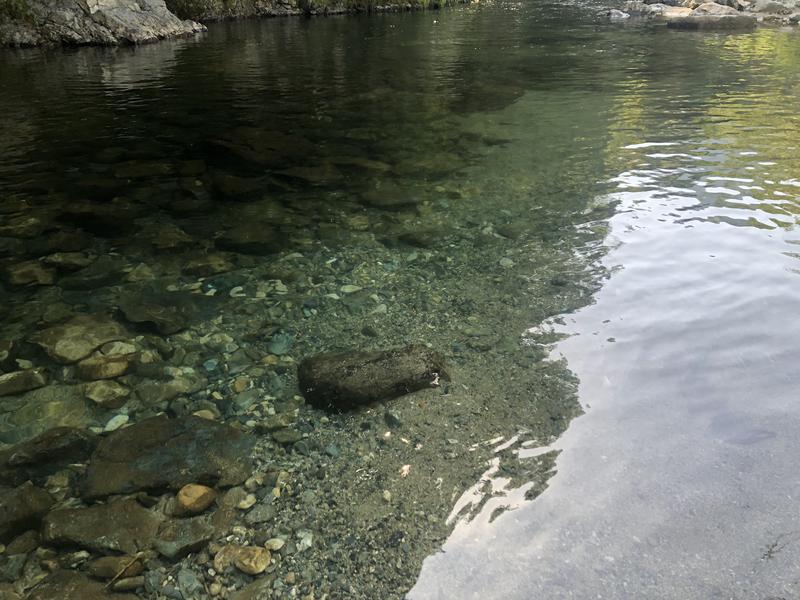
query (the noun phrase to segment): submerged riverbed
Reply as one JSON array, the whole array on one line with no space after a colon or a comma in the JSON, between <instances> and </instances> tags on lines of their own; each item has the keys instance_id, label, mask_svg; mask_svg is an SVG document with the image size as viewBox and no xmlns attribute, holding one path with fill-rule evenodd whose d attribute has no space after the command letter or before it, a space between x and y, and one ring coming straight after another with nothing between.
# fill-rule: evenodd
<instances>
[{"instance_id":1,"label":"submerged riverbed","mask_svg":"<svg viewBox=\"0 0 800 600\"><path fill-rule=\"evenodd\" d=\"M46 515L45 537L14 530L0 559L7 594L107 593L92 586L99 555L137 552L142 573L128 578L132 593L156 598L404 598L437 598L742 597L792 594L798 558L791 472L797 416L792 407L792 312L798 293L793 231L797 211L800 43L792 33L772 28L740 35L678 33L649 24L608 25L589 6L495 3L436 13L217 24L202 37L137 48L0 53L0 158L3 372L27 372L0 397L0 444L10 447L59 425L92 431L112 442L162 413L193 428L192 414L243 432L241 461L230 457L232 445L170 447L182 460L229 465L212 504L176 554L174 533L190 520L172 510L180 477L126 488L158 523L133 546L103 547ZM299 361L322 352L384 349L424 343L445 358L448 375L420 392L355 411L327 411L305 403L295 375ZM74 507L94 527L91 503L110 500L96 482L105 447L35 482L55 499L48 511ZM261 569L231 558L243 548L269 548ZM102 340L82 355L74 344L86 338ZM127 448L133 462L146 451Z\"/></svg>"}]
</instances>

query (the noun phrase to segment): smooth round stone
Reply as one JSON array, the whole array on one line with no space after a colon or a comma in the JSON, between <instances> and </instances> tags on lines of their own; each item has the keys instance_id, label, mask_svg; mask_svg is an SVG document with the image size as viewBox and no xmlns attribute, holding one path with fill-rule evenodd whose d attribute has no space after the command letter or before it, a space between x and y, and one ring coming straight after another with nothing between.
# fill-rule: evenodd
<instances>
[{"instance_id":1,"label":"smooth round stone","mask_svg":"<svg viewBox=\"0 0 800 600\"><path fill-rule=\"evenodd\" d=\"M198 484L188 484L179 490L176 498L180 511L186 514L197 514L202 512L208 508L215 500L217 496L216 491L209 487Z\"/></svg>"}]
</instances>

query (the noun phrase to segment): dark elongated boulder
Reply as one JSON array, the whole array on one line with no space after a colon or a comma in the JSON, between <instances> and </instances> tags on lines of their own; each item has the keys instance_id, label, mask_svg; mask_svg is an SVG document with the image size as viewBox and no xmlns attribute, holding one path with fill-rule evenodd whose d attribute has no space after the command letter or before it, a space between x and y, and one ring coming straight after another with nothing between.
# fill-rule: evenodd
<instances>
[{"instance_id":1,"label":"dark elongated boulder","mask_svg":"<svg viewBox=\"0 0 800 600\"><path fill-rule=\"evenodd\" d=\"M58 427L49 430L34 438L16 445L0 452L0 483L18 485L28 480L41 484L45 478L73 463L84 463L97 445L98 436L89 431L68 427Z\"/></svg>"},{"instance_id":2,"label":"dark elongated boulder","mask_svg":"<svg viewBox=\"0 0 800 600\"><path fill-rule=\"evenodd\" d=\"M160 415L116 431L100 442L90 460L83 491L84 498L95 499L114 494L127 494L142 490L153 491L177 490L189 483L200 483L214 487L232 486L242 482L252 473L251 452L255 442L254 438L226 425L193 416L173 419Z\"/></svg>"},{"instance_id":3,"label":"dark elongated boulder","mask_svg":"<svg viewBox=\"0 0 800 600\"><path fill-rule=\"evenodd\" d=\"M376 401L392 399L412 392L438 385L438 379L447 378L445 362L439 354L423 345L417 344L383 351L360 352L324 353L304 359L298 367L298 376L301 392L310 403L323 408L348 409L368 404Z\"/></svg>"}]
</instances>

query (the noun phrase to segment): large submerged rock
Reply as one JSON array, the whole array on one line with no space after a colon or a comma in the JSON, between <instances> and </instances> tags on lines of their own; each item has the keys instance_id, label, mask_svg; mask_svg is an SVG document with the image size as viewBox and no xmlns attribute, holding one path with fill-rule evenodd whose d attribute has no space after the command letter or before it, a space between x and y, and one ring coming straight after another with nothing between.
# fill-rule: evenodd
<instances>
[{"instance_id":1,"label":"large submerged rock","mask_svg":"<svg viewBox=\"0 0 800 600\"><path fill-rule=\"evenodd\" d=\"M205 30L204 26L192 21L180 19L167 9L164 0L26 0L25 2L9 3L0 7L0 45L26 46L44 44L67 44L72 45L95 44L140 44L170 37L192 34Z\"/></svg>"},{"instance_id":2,"label":"large submerged rock","mask_svg":"<svg viewBox=\"0 0 800 600\"><path fill-rule=\"evenodd\" d=\"M437 385L439 378L447 378L444 360L439 354L423 345L414 345L382 351L362 352L326 353L313 356L302 361L298 368L298 378L301 391L310 403L325 408L346 409L393 398Z\"/></svg>"},{"instance_id":3,"label":"large submerged rock","mask_svg":"<svg viewBox=\"0 0 800 600\"><path fill-rule=\"evenodd\" d=\"M101 442L92 456L86 475L84 497L91 499L146 490L158 491L177 490L189 483L200 483L212 486L231 486L243 482L252 472L250 455L255 442L254 438L226 425L193 416L171 419L159 415L115 432Z\"/></svg>"}]
</instances>

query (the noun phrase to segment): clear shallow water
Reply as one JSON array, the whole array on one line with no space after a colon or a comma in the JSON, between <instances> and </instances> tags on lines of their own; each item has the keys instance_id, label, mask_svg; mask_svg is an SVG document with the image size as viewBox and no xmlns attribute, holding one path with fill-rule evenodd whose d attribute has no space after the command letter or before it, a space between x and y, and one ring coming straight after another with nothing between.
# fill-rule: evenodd
<instances>
[{"instance_id":1,"label":"clear shallow water","mask_svg":"<svg viewBox=\"0 0 800 600\"><path fill-rule=\"evenodd\" d=\"M185 265L200 256L219 251L215 238L246 223L275 233L276 245L265 252L231 252L232 268L210 281L223 300L190 323L201 334L227 333L239 344L263 351L251 334L266 321L291 332L296 357L322 350L393 345L422 338L441 348L458 368L452 393L423 410L402 414L426 455L408 458L402 446L386 448L386 480L404 463L431 466L430 473L392 495L444 520L485 466L482 454L453 451L494 437L524 466L503 482L510 491L490 499L475 519L458 524L443 550L427 559L410 598L740 598L795 597L800 559L794 464L799 442L793 362L798 285L796 220L800 172L800 43L792 32L767 29L744 35L687 34L640 25L619 27L592 20L592 7L500 3L441 13L221 24L204 37L135 49L0 54L3 223L34 217L43 223L30 232L4 231L3 267L53 252L43 241L61 231L86 235L84 253L120 257L110 280L58 272L53 286L4 288L4 337L19 339L72 313L114 308L122 295L198 290ZM348 453L349 420L330 433L313 413L308 422L342 446L342 480L364 460L359 447ZM0 422L4 442L13 442L53 415L34 411L22 424L10 405ZM230 359L220 349L174 338L186 347L180 367L202 371L208 358ZM523 468L542 447L562 450L546 492L531 501L543 487L541 472ZM380 486L353 490L366 512L356 518L384 522ZM197 394L186 402L123 408L134 421L161 408L176 415L201 407ZM292 395L291 364L281 371L251 375L271 382L270 395ZM567 366L577 376L584 415L576 420L569 394L550 380L568 382ZM408 539L432 550L432 520L405 526ZM366 587L367 570L348 572L351 597L387 597ZM368 291L343 306L328 296L351 283ZM227 375L211 373L207 388L229 396ZM253 416L218 403L224 419L243 422ZM547 352L567 360L548 372L537 359ZM79 424L101 426L115 413L93 412ZM278 278L289 285L278 297L258 285ZM390 580L401 569L392 557L377 569ZM141 281L129 272L143 262L152 272ZM551 349L552 330L567 337ZM418 575L413 560L405 577Z\"/></svg>"},{"instance_id":2,"label":"clear shallow water","mask_svg":"<svg viewBox=\"0 0 800 600\"><path fill-rule=\"evenodd\" d=\"M609 122L610 142L605 152L616 169L608 180L615 189L604 198L616 206L606 239L608 278L590 306L549 325L567 338L554 346L553 357L564 357L580 380L579 394L586 411L551 448L562 450L548 491L530 503L516 490L492 500L474 521L459 523L441 553L428 559L410 598L795 598L800 596L800 521L796 507L800 484L793 459L800 450L797 404L798 375L791 365L800 328L792 317L800 297L795 228L798 205L798 76L780 68L780 52L761 63L758 50L781 38L780 32L760 32L752 36L685 38L707 48L739 48L728 60L744 65L736 81L703 84L714 100L703 99L676 77L631 73ZM489 514L502 504L513 509L489 523ZM789 37L790 56L797 57L797 41Z\"/></svg>"}]
</instances>

